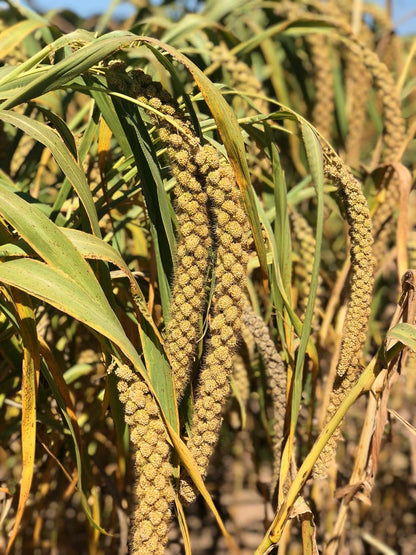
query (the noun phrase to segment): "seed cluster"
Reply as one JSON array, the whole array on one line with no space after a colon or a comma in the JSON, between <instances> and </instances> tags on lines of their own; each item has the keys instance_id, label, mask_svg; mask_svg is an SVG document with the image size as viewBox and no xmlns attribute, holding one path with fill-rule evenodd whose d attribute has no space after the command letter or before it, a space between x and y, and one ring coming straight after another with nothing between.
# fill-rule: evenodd
<instances>
[{"instance_id":1,"label":"seed cluster","mask_svg":"<svg viewBox=\"0 0 416 555\"><path fill-rule=\"evenodd\" d=\"M232 375L234 380L235 386L237 393L242 405L246 407L250 394L250 382L246 364L243 357L241 355L235 354L233 360L233 368ZM241 423L237 426L240 427Z\"/></svg>"},{"instance_id":2,"label":"seed cluster","mask_svg":"<svg viewBox=\"0 0 416 555\"><path fill-rule=\"evenodd\" d=\"M122 70L120 74L110 75L109 82L149 107L150 117L157 126L159 137L166 146L176 184L175 192L179 235L171 307L171 317L166 329L167 347L175 382L177 397L181 397L188 381L200 332L199 322L206 304L205 283L210 249L215 250L214 287L211 303L211 320L204 364L200 374L187 444L202 476L206 475L208 464L217 443L222 422L222 410L229 396L232 362L240 332L246 278L248 221L242 209L233 171L228 164L221 165L216 149L208 145L201 146L184 115L169 94L138 69L127 74L115 64L111 70ZM187 474L181 476L180 493L187 502L195 499L196 493Z\"/></svg>"},{"instance_id":3,"label":"seed cluster","mask_svg":"<svg viewBox=\"0 0 416 555\"><path fill-rule=\"evenodd\" d=\"M371 221L366 200L361 190L360 185L340 159L333 154L329 149L325 149L326 158L324 168L325 173L338 187L338 191L343 203L349 228L349 233L351 244L351 290L347 316L337 373L341 377L348 372L359 367L359 355L365 343L372 295L373 279L373 267Z\"/></svg>"},{"instance_id":4,"label":"seed cluster","mask_svg":"<svg viewBox=\"0 0 416 555\"><path fill-rule=\"evenodd\" d=\"M135 491L136 505L132 517L132 525L131 550L133 554L142 555L163 555L167 544L169 523L171 519L171 511L170 506L174 498L174 491L172 483L172 466L170 462L170 449L164 424L159 416L159 409L145 382L126 366L122 365L116 368L115 373L119 379L117 386L120 400L124 404L125 420L130 429L130 439L135 451L134 456L134 464L136 472Z\"/></svg>"},{"instance_id":5,"label":"seed cluster","mask_svg":"<svg viewBox=\"0 0 416 555\"><path fill-rule=\"evenodd\" d=\"M334 108L334 86L333 71L327 43L325 37L321 35L310 35L306 40L311 55L314 77L315 97L315 101L312 114L312 119L313 125L317 128L321 135L327 139L331 138L331 132Z\"/></svg>"},{"instance_id":6,"label":"seed cluster","mask_svg":"<svg viewBox=\"0 0 416 555\"><path fill-rule=\"evenodd\" d=\"M326 175L338 186L338 191L342 200L348 224L351 244L350 254L351 258L351 288L350 297L337 368L337 376L330 399L327 415L328 420L333 416L348 392L356 380L360 369L360 356L365 344L372 296L374 263L372 253L373 242L369 212L366 201L359 184L348 169L342 162L329 148L324 148L325 159L324 170ZM336 443L340 433L335 433L327 444L315 466L314 472L315 476L323 476L335 454Z\"/></svg>"},{"instance_id":7,"label":"seed cluster","mask_svg":"<svg viewBox=\"0 0 416 555\"><path fill-rule=\"evenodd\" d=\"M153 117L154 122L158 125L160 139L168 146L167 150L171 164L172 172L176 179L176 212L178 220L179 238L172 291L171 314L166 330L167 340L167 348L172 368L177 397L180 399L189 380L200 330L199 319L205 305L205 287L208 264L208 255L211 243L207 202L207 195L203 188L195 158L202 147L183 114L171 97L161 86L140 70L131 72L134 84L133 91L136 97L162 113L174 119L175 125L162 118Z\"/></svg>"},{"instance_id":8,"label":"seed cluster","mask_svg":"<svg viewBox=\"0 0 416 555\"><path fill-rule=\"evenodd\" d=\"M380 97L382 102L384 115L384 126L385 161L388 163L395 161L402 146L403 140L405 133L404 121L401 114L400 103L394 81L391 73L374 52L368 48L353 35L349 28L345 26L342 29L345 35L349 40L348 44L351 51L357 55L371 74L374 82L375 87L380 93Z\"/></svg>"},{"instance_id":9,"label":"seed cluster","mask_svg":"<svg viewBox=\"0 0 416 555\"><path fill-rule=\"evenodd\" d=\"M231 76L231 80L234 87L248 96L253 96L252 101L260 113L267 113L267 102L259 97L263 94L262 85L250 66L246 63L240 60L233 54L232 54L224 43L221 43L212 47L210 54L213 61L221 64ZM241 101L241 97L234 100L236 110L238 110L239 106L244 108L244 112L245 116L251 116L259 112Z\"/></svg>"},{"instance_id":10,"label":"seed cluster","mask_svg":"<svg viewBox=\"0 0 416 555\"><path fill-rule=\"evenodd\" d=\"M284 436L284 430L286 410L286 399L287 379L286 366L277 350L268 328L262 319L256 315L251 306L246 305L243 314L243 323L249 329L253 336L264 363L266 371L269 389L271 394L273 414L273 474L271 484L271 497L274 497L274 491L279 478L281 458L281 453Z\"/></svg>"},{"instance_id":11,"label":"seed cluster","mask_svg":"<svg viewBox=\"0 0 416 555\"><path fill-rule=\"evenodd\" d=\"M247 255L246 251L248 224L245 213L240 206L239 195L231 167L227 165L215 169L211 162L217 155L215 149L205 145L195 160L201 172L206 175L207 189L215 219L216 260L215 267L215 286L212 300L211 323L210 328L211 336L207 346L205 362L200 377L187 446L195 460L201 475L205 477L210 459L217 443L222 422L222 411L230 393L230 378L233 366L232 359L239 337L241 326L241 315L245 301L244 292L245 288ZM187 475L183 475L180 485L180 494L184 502L192 502L196 497L196 491Z\"/></svg>"},{"instance_id":12,"label":"seed cluster","mask_svg":"<svg viewBox=\"0 0 416 555\"><path fill-rule=\"evenodd\" d=\"M384 163L389 164L398 162L405 135L405 125L401 110L400 99L391 73L385 64L381 62L378 56L354 35L348 25L340 23L338 27L348 41L348 46L352 54L363 63L367 70L371 74L375 88L379 93L383 108L384 136ZM386 247L386 243L392 227L392 216L397 206L400 192L398 178L393 170L389 169L386 173L382 186L385 190L384 200L379 205L373 217L373 234L375 238L374 257L377 265Z\"/></svg>"},{"instance_id":13,"label":"seed cluster","mask_svg":"<svg viewBox=\"0 0 416 555\"><path fill-rule=\"evenodd\" d=\"M346 73L347 106L348 131L345 144L345 160L350 167L359 167L363 136L366 120L368 98L371 87L371 77L361 59L357 57L355 53L348 50L345 54Z\"/></svg>"},{"instance_id":14,"label":"seed cluster","mask_svg":"<svg viewBox=\"0 0 416 555\"><path fill-rule=\"evenodd\" d=\"M297 251L301 256L299 262L294 264L294 271L301 284L301 288L299 292L298 304L302 311L305 312L310 294L310 285L315 255L315 248L316 244L312 229L309 224L303 216L294 210L291 210L289 215L292 226L294 241L298 246ZM315 308L320 309L320 295L322 295L322 279L319 275L318 282L318 288ZM318 313L315 309L313 318L312 327L317 330Z\"/></svg>"},{"instance_id":15,"label":"seed cluster","mask_svg":"<svg viewBox=\"0 0 416 555\"><path fill-rule=\"evenodd\" d=\"M366 3L363 6L363 13L370 15L378 28L380 33L383 37L383 47L379 53L382 60L389 68L396 65L403 57L401 50L401 43L397 35L394 30L391 19L387 11L383 7L376 4Z\"/></svg>"},{"instance_id":16,"label":"seed cluster","mask_svg":"<svg viewBox=\"0 0 416 555\"><path fill-rule=\"evenodd\" d=\"M177 398L181 398L190 378L197 344L201 333L199 320L206 303L205 290L209 250L211 246L210 225L207 204L208 200L195 158L201 149L200 143L183 113L171 96L162 86L140 70L133 70L128 75L128 93L159 113L150 112L151 119L157 126L160 139L166 144L172 172L176 179L175 195L176 197L175 210L177 217L179 234L172 290L171 312L166 331L166 347L172 369ZM213 163L219 165L218 155Z\"/></svg>"}]
</instances>

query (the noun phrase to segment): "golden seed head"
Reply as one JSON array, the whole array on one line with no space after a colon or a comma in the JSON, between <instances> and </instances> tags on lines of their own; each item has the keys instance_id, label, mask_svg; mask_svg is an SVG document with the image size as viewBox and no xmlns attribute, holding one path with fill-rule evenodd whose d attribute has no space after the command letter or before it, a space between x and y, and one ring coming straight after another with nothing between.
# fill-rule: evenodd
<instances>
[{"instance_id":1,"label":"golden seed head","mask_svg":"<svg viewBox=\"0 0 416 555\"><path fill-rule=\"evenodd\" d=\"M163 538L167 534L168 530L167 523L162 521L157 527L157 528L156 532L158 536Z\"/></svg>"},{"instance_id":2,"label":"golden seed head","mask_svg":"<svg viewBox=\"0 0 416 555\"><path fill-rule=\"evenodd\" d=\"M143 441L148 443L149 445L154 446L158 443L159 439L159 434L154 431L155 430L149 429L146 433L143 438Z\"/></svg>"},{"instance_id":3,"label":"golden seed head","mask_svg":"<svg viewBox=\"0 0 416 555\"><path fill-rule=\"evenodd\" d=\"M140 491L140 490L135 492L137 496L140 501L140 506L142 506L146 508L147 509L155 504L158 500L160 496L160 493L158 492L153 488L146 487L146 482L144 485L142 497L139 497Z\"/></svg>"},{"instance_id":4,"label":"golden seed head","mask_svg":"<svg viewBox=\"0 0 416 555\"><path fill-rule=\"evenodd\" d=\"M163 498L159 498L154 504L154 509L163 513L164 513L168 510L169 506L167 499L162 497Z\"/></svg>"},{"instance_id":5,"label":"golden seed head","mask_svg":"<svg viewBox=\"0 0 416 555\"><path fill-rule=\"evenodd\" d=\"M243 231L240 224L239 223L235 221L231 221L226 227L227 232L235 239L240 239L242 236Z\"/></svg>"},{"instance_id":6,"label":"golden seed head","mask_svg":"<svg viewBox=\"0 0 416 555\"><path fill-rule=\"evenodd\" d=\"M191 280L196 280L200 275L200 273L197 267L195 266L188 269L188 275Z\"/></svg>"},{"instance_id":7,"label":"golden seed head","mask_svg":"<svg viewBox=\"0 0 416 555\"><path fill-rule=\"evenodd\" d=\"M212 443L210 442L206 442L206 441L201 444L200 453L200 455L209 459L212 453ZM216 438L214 443L216 444L217 440L217 438ZM205 432L204 434L204 438L205 436L207 432Z\"/></svg>"},{"instance_id":8,"label":"golden seed head","mask_svg":"<svg viewBox=\"0 0 416 555\"><path fill-rule=\"evenodd\" d=\"M126 382L132 381L135 379L135 375L130 368L126 365L122 365L122 366L117 367L115 371L116 376L121 380L128 381Z\"/></svg>"},{"instance_id":9,"label":"golden seed head","mask_svg":"<svg viewBox=\"0 0 416 555\"><path fill-rule=\"evenodd\" d=\"M217 388L212 394L212 397L221 407L223 402L228 396L228 387L224 390L222 386L226 384L221 384L221 388L220 386L219 388L220 384L219 382Z\"/></svg>"},{"instance_id":10,"label":"golden seed head","mask_svg":"<svg viewBox=\"0 0 416 555\"><path fill-rule=\"evenodd\" d=\"M147 426L149 422L150 418L148 413L146 409L140 409L136 411L135 416L135 422L140 425L145 426Z\"/></svg>"},{"instance_id":11,"label":"golden seed head","mask_svg":"<svg viewBox=\"0 0 416 555\"><path fill-rule=\"evenodd\" d=\"M166 477L162 474L158 473L156 476L154 481L153 482L153 486L158 490L162 490L166 488L167 486L167 482Z\"/></svg>"},{"instance_id":12,"label":"golden seed head","mask_svg":"<svg viewBox=\"0 0 416 555\"><path fill-rule=\"evenodd\" d=\"M146 540L150 538L153 532L153 528L150 522L146 521L144 521L143 523L142 521L139 531L140 537L142 540Z\"/></svg>"},{"instance_id":13,"label":"golden seed head","mask_svg":"<svg viewBox=\"0 0 416 555\"><path fill-rule=\"evenodd\" d=\"M234 331L231 325L224 325L221 329L220 331L221 335L221 340L226 342L230 342L230 343L229 347L234 340L235 340L235 342L233 346L235 346L237 341L235 337L234 336Z\"/></svg>"},{"instance_id":14,"label":"golden seed head","mask_svg":"<svg viewBox=\"0 0 416 555\"><path fill-rule=\"evenodd\" d=\"M191 304L187 303L180 306L181 313L186 317L189 317L192 312L193 312L193 308Z\"/></svg>"},{"instance_id":15,"label":"golden seed head","mask_svg":"<svg viewBox=\"0 0 416 555\"><path fill-rule=\"evenodd\" d=\"M185 334L191 330L192 326L189 320L184 320L179 323L179 325L180 331Z\"/></svg>"},{"instance_id":16,"label":"golden seed head","mask_svg":"<svg viewBox=\"0 0 416 555\"><path fill-rule=\"evenodd\" d=\"M195 289L194 289L193 285L188 285L183 288L183 293L186 299L192 299L195 293Z\"/></svg>"},{"instance_id":17,"label":"golden seed head","mask_svg":"<svg viewBox=\"0 0 416 555\"><path fill-rule=\"evenodd\" d=\"M136 405L130 400L129 400L125 403L124 408L125 412L127 415L131 415L135 413L137 409Z\"/></svg>"},{"instance_id":18,"label":"golden seed head","mask_svg":"<svg viewBox=\"0 0 416 555\"><path fill-rule=\"evenodd\" d=\"M206 263L206 258L202 257L198 257L198 259L196 259L196 264L199 269L200 269L201 273L206 271L207 264Z\"/></svg>"},{"instance_id":19,"label":"golden seed head","mask_svg":"<svg viewBox=\"0 0 416 555\"><path fill-rule=\"evenodd\" d=\"M211 346L215 349L221 346L222 346L223 343L221 337L222 336L216 335L211 338Z\"/></svg>"},{"instance_id":20,"label":"golden seed head","mask_svg":"<svg viewBox=\"0 0 416 555\"><path fill-rule=\"evenodd\" d=\"M173 133L169 135L166 142L167 142L174 148L180 148L183 144L184 142L182 136L178 133Z\"/></svg>"},{"instance_id":21,"label":"golden seed head","mask_svg":"<svg viewBox=\"0 0 416 555\"><path fill-rule=\"evenodd\" d=\"M186 168L188 162L189 156L189 152L184 149L175 153L174 157L177 164L182 168ZM190 175L187 171L183 171L176 175L177 180L180 184L184 185L184 179L186 179L186 175L190 177Z\"/></svg>"},{"instance_id":22,"label":"golden seed head","mask_svg":"<svg viewBox=\"0 0 416 555\"><path fill-rule=\"evenodd\" d=\"M211 324L211 329L212 331L216 331L220 329L225 325L225 319L224 314L220 313L219 313L212 319Z\"/></svg>"},{"instance_id":23,"label":"golden seed head","mask_svg":"<svg viewBox=\"0 0 416 555\"><path fill-rule=\"evenodd\" d=\"M185 246L189 253L197 250L200 242L200 238L199 237L195 235L191 235L191 236L186 237L184 241ZM198 257L202 259L202 256Z\"/></svg>"},{"instance_id":24,"label":"golden seed head","mask_svg":"<svg viewBox=\"0 0 416 555\"><path fill-rule=\"evenodd\" d=\"M176 111L176 109L172 106L168 105L164 104L166 105L163 105L163 112L167 115L174 116Z\"/></svg>"},{"instance_id":25,"label":"golden seed head","mask_svg":"<svg viewBox=\"0 0 416 555\"><path fill-rule=\"evenodd\" d=\"M142 471L147 480L152 481L155 477L158 471L158 469L152 464L148 463L143 466Z\"/></svg>"},{"instance_id":26,"label":"golden seed head","mask_svg":"<svg viewBox=\"0 0 416 555\"><path fill-rule=\"evenodd\" d=\"M166 129L162 127L158 130L159 132L159 136L162 141L166 143L167 142L169 141L170 136L170 132Z\"/></svg>"},{"instance_id":27,"label":"golden seed head","mask_svg":"<svg viewBox=\"0 0 416 555\"><path fill-rule=\"evenodd\" d=\"M217 435L213 432L209 430L206 430L203 435L203 439L206 443L211 444L215 444L217 440Z\"/></svg>"},{"instance_id":28,"label":"golden seed head","mask_svg":"<svg viewBox=\"0 0 416 555\"><path fill-rule=\"evenodd\" d=\"M185 170L183 171L179 171L176 175L176 179L179 184L183 186L188 187L190 182L194 179L189 171ZM181 151L181 152L185 152L187 156L188 156L186 152L185 151Z\"/></svg>"},{"instance_id":29,"label":"golden seed head","mask_svg":"<svg viewBox=\"0 0 416 555\"><path fill-rule=\"evenodd\" d=\"M130 391L129 393L131 401L134 403L137 408L142 409L145 407L146 401L145 394L144 396L143 392L138 392Z\"/></svg>"},{"instance_id":30,"label":"golden seed head","mask_svg":"<svg viewBox=\"0 0 416 555\"><path fill-rule=\"evenodd\" d=\"M134 445L138 445L142 440L142 438L145 432L146 428L139 426L140 427L135 427L131 429L130 436L131 441Z\"/></svg>"},{"instance_id":31,"label":"golden seed head","mask_svg":"<svg viewBox=\"0 0 416 555\"><path fill-rule=\"evenodd\" d=\"M206 180L208 186L214 186L214 187L218 185L221 179L221 170L219 169L209 173Z\"/></svg>"},{"instance_id":32,"label":"golden seed head","mask_svg":"<svg viewBox=\"0 0 416 555\"><path fill-rule=\"evenodd\" d=\"M234 218L240 225L242 224L246 224L247 226L247 218L246 214L242 208L237 208L235 212L234 213Z\"/></svg>"},{"instance_id":33,"label":"golden seed head","mask_svg":"<svg viewBox=\"0 0 416 555\"><path fill-rule=\"evenodd\" d=\"M241 299L242 295L241 287L239 285L235 284L230 287L229 286L228 292L231 297L236 301L238 301Z\"/></svg>"},{"instance_id":34,"label":"golden seed head","mask_svg":"<svg viewBox=\"0 0 416 555\"><path fill-rule=\"evenodd\" d=\"M177 278L178 284L182 287L183 287L190 282L190 277L188 274L184 273L177 276Z\"/></svg>"},{"instance_id":35,"label":"golden seed head","mask_svg":"<svg viewBox=\"0 0 416 555\"><path fill-rule=\"evenodd\" d=\"M156 449L152 451L152 453L149 458L148 461L158 468L159 468L161 464L162 464L164 459L157 449Z\"/></svg>"},{"instance_id":36,"label":"golden seed head","mask_svg":"<svg viewBox=\"0 0 416 555\"><path fill-rule=\"evenodd\" d=\"M192 306L194 310L198 310L200 307L200 300L195 296L194 296L190 298L189 302Z\"/></svg>"},{"instance_id":37,"label":"golden seed head","mask_svg":"<svg viewBox=\"0 0 416 555\"><path fill-rule=\"evenodd\" d=\"M218 347L215 352L216 357L220 362L224 362L229 358L230 354L229 348L225 346L220 346L222 347Z\"/></svg>"},{"instance_id":38,"label":"golden seed head","mask_svg":"<svg viewBox=\"0 0 416 555\"><path fill-rule=\"evenodd\" d=\"M203 286L205 281L201 275L193 280L193 287L197 289L201 289Z\"/></svg>"},{"instance_id":39,"label":"golden seed head","mask_svg":"<svg viewBox=\"0 0 416 555\"><path fill-rule=\"evenodd\" d=\"M214 203L218 205L222 205L222 204L225 200L225 195L224 191L218 188L214 190L211 195L212 198Z\"/></svg>"},{"instance_id":40,"label":"golden seed head","mask_svg":"<svg viewBox=\"0 0 416 555\"><path fill-rule=\"evenodd\" d=\"M151 511L148 516L149 520L153 526L156 526L161 523L163 516L163 514L159 511Z\"/></svg>"},{"instance_id":41,"label":"golden seed head","mask_svg":"<svg viewBox=\"0 0 416 555\"><path fill-rule=\"evenodd\" d=\"M154 416L154 417L159 415L159 410L157 405L154 401L150 396L148 402L146 406L146 411L148 412L149 416ZM153 425L152 423L151 426Z\"/></svg>"},{"instance_id":42,"label":"golden seed head","mask_svg":"<svg viewBox=\"0 0 416 555\"><path fill-rule=\"evenodd\" d=\"M174 300L175 304L179 306L183 305L186 301L186 297L182 294L184 293L181 293L177 295ZM176 333L178 333L177 331Z\"/></svg>"},{"instance_id":43,"label":"golden seed head","mask_svg":"<svg viewBox=\"0 0 416 555\"><path fill-rule=\"evenodd\" d=\"M237 207L234 201L230 200L225 200L221 207L222 210L228 213L232 216L235 214Z\"/></svg>"},{"instance_id":44,"label":"golden seed head","mask_svg":"<svg viewBox=\"0 0 416 555\"><path fill-rule=\"evenodd\" d=\"M215 380L211 378L208 378L204 383L204 388L207 393L211 393L212 392L217 388L217 384Z\"/></svg>"},{"instance_id":45,"label":"golden seed head","mask_svg":"<svg viewBox=\"0 0 416 555\"><path fill-rule=\"evenodd\" d=\"M231 272L236 279L239 280L245 275L244 269L242 265L243 264L236 263L231 266Z\"/></svg>"},{"instance_id":46,"label":"golden seed head","mask_svg":"<svg viewBox=\"0 0 416 555\"><path fill-rule=\"evenodd\" d=\"M227 295L223 295L218 301L217 304L219 310L224 312L224 313L228 310L233 307L233 302L231 298Z\"/></svg>"},{"instance_id":47,"label":"golden seed head","mask_svg":"<svg viewBox=\"0 0 416 555\"><path fill-rule=\"evenodd\" d=\"M229 253L226 253L222 258L222 263L225 269L227 270L231 270L235 264L236 260L233 254Z\"/></svg>"},{"instance_id":48,"label":"golden seed head","mask_svg":"<svg viewBox=\"0 0 416 555\"><path fill-rule=\"evenodd\" d=\"M217 222L219 227L224 228L226 224L230 221L231 218L229 214L225 212L221 212L217 214Z\"/></svg>"},{"instance_id":49,"label":"golden seed head","mask_svg":"<svg viewBox=\"0 0 416 555\"><path fill-rule=\"evenodd\" d=\"M142 442L138 445L139 453L146 459L148 459L152 453L153 450L153 446L147 443L143 442Z\"/></svg>"},{"instance_id":50,"label":"golden seed head","mask_svg":"<svg viewBox=\"0 0 416 555\"><path fill-rule=\"evenodd\" d=\"M200 204L196 201L194 200L190 202L189 203L187 206L187 212L191 215L197 214L198 213L200 209Z\"/></svg>"},{"instance_id":51,"label":"golden seed head","mask_svg":"<svg viewBox=\"0 0 416 555\"><path fill-rule=\"evenodd\" d=\"M162 109L162 103L160 99L156 97L152 98L150 98L148 102L149 106L159 111Z\"/></svg>"},{"instance_id":52,"label":"golden seed head","mask_svg":"<svg viewBox=\"0 0 416 555\"><path fill-rule=\"evenodd\" d=\"M224 313L224 318L226 323L228 324L232 324L236 321L238 320L239 314L239 309L234 305L229 307L228 307Z\"/></svg>"},{"instance_id":53,"label":"golden seed head","mask_svg":"<svg viewBox=\"0 0 416 555\"><path fill-rule=\"evenodd\" d=\"M234 240L232 236L231 235L227 233L223 233L221 236L221 244L224 248L229 249L232 244Z\"/></svg>"},{"instance_id":54,"label":"golden seed head","mask_svg":"<svg viewBox=\"0 0 416 555\"><path fill-rule=\"evenodd\" d=\"M208 255L206 248L205 249L202 245L198 245L195 249L194 252L194 256L196 260L201 259L206 260Z\"/></svg>"},{"instance_id":55,"label":"golden seed head","mask_svg":"<svg viewBox=\"0 0 416 555\"><path fill-rule=\"evenodd\" d=\"M129 387L128 383L124 381L118 381L117 386L118 391L121 393L126 392Z\"/></svg>"}]
</instances>

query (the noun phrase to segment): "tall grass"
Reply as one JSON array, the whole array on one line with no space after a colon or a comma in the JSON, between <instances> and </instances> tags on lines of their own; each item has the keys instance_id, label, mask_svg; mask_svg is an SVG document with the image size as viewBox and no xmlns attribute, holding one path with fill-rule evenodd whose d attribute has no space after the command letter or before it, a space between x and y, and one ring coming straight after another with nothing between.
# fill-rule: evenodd
<instances>
[{"instance_id":1,"label":"tall grass","mask_svg":"<svg viewBox=\"0 0 416 555\"><path fill-rule=\"evenodd\" d=\"M369 3L210 1L195 14L180 2L138 3L134 16L121 23L112 21L112 7L98 19L83 21L70 12L39 14L10 2L1 13L0 124L0 317L1 549L8 553L225 553L336 553L411 552L415 535L414 498L414 415L415 283L406 238L414 234L414 40L393 35L389 18Z\"/></svg>"}]
</instances>

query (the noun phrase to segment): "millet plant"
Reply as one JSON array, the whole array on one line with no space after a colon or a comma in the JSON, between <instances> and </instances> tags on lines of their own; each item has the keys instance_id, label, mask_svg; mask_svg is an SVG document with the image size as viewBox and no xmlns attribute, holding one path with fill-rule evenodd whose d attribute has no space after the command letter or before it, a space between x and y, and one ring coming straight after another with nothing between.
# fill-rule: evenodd
<instances>
[{"instance_id":1,"label":"millet plant","mask_svg":"<svg viewBox=\"0 0 416 555\"><path fill-rule=\"evenodd\" d=\"M0 355L0 551L9 554L75 553L151 555L164 554L413 553L416 534L415 397L416 304L414 163L415 95L414 39L396 36L388 13L371 3L328 1L208 1L199 3L132 1L132 15L120 22L113 14L116 2L101 16L84 21L70 11L39 13L10 1L1 11L0 50Z\"/></svg>"}]
</instances>

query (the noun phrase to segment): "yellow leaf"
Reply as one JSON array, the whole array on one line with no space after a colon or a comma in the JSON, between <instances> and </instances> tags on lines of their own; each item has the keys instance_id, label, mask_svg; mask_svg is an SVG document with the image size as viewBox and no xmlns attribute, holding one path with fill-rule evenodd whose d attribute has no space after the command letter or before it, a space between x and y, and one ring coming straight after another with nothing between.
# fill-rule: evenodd
<instances>
[{"instance_id":1,"label":"yellow leaf","mask_svg":"<svg viewBox=\"0 0 416 555\"><path fill-rule=\"evenodd\" d=\"M17 535L31 487L34 469L36 434L36 407L37 387L39 372L39 354L34 314L29 296L22 292L14 289L13 296L20 322L20 330L23 346L22 391L22 421L21 425L22 445L22 477L17 511L14 525L10 535L5 555L8 555Z\"/></svg>"}]
</instances>

